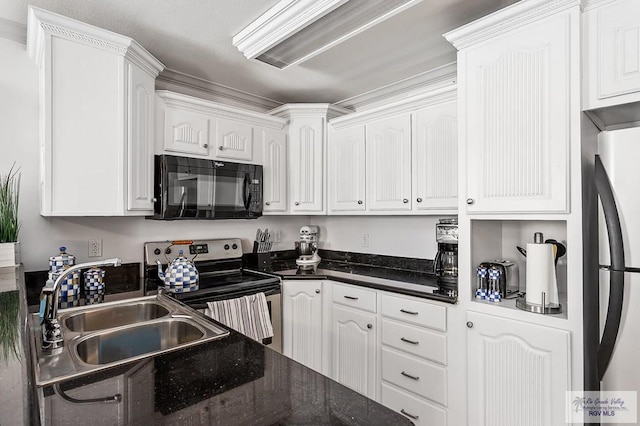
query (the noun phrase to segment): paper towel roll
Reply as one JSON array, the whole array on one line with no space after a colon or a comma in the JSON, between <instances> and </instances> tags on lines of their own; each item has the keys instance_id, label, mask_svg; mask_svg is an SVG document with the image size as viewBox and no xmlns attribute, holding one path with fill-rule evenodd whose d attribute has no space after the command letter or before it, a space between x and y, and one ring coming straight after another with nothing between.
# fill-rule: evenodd
<instances>
[{"instance_id":1,"label":"paper towel roll","mask_svg":"<svg viewBox=\"0 0 640 426\"><path fill-rule=\"evenodd\" d=\"M528 243L526 248L527 252L526 261L526 302L530 304L542 305L542 292L545 292L545 306L554 305L558 305L558 293L553 248L553 244L542 244Z\"/></svg>"}]
</instances>

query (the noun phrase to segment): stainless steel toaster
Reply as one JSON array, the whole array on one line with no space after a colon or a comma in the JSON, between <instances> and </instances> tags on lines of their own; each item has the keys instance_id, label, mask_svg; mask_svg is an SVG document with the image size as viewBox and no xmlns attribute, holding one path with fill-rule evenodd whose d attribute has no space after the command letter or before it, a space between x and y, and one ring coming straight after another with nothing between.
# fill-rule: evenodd
<instances>
[{"instance_id":1,"label":"stainless steel toaster","mask_svg":"<svg viewBox=\"0 0 640 426\"><path fill-rule=\"evenodd\" d=\"M512 298L517 297L519 291L519 281L518 266L515 262L507 260L490 260L492 261L482 263L488 269L495 269L498 273L498 290L500 293L502 298Z\"/></svg>"}]
</instances>

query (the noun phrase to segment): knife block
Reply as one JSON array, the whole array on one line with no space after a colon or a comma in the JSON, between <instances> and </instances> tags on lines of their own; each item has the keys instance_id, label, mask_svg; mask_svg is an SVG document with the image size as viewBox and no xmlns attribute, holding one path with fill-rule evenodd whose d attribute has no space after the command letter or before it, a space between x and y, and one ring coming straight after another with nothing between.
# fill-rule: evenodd
<instances>
[{"instance_id":1,"label":"knife block","mask_svg":"<svg viewBox=\"0 0 640 426\"><path fill-rule=\"evenodd\" d=\"M249 268L259 271L272 271L272 263L271 256L269 252L265 253L249 253L245 254L246 259L246 263Z\"/></svg>"}]
</instances>

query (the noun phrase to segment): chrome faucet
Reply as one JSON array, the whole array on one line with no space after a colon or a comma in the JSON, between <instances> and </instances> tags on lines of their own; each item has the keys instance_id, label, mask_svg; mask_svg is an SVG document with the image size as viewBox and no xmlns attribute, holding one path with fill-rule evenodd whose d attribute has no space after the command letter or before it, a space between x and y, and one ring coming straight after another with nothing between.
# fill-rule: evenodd
<instances>
[{"instance_id":1,"label":"chrome faucet","mask_svg":"<svg viewBox=\"0 0 640 426\"><path fill-rule=\"evenodd\" d=\"M100 261L84 263L72 266L64 270L56 277L55 281L50 278L46 283L41 292L40 301L40 314L42 330L42 348L50 350L61 348L64 342L61 328L57 318L59 291L60 284L71 274L82 269L101 266L121 266L121 258L114 258Z\"/></svg>"}]
</instances>

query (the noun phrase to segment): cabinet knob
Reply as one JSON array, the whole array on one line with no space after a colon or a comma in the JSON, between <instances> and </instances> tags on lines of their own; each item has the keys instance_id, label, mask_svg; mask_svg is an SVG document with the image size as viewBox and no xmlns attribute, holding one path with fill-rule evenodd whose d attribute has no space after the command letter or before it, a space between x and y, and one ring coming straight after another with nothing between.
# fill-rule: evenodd
<instances>
[{"instance_id":1,"label":"cabinet knob","mask_svg":"<svg viewBox=\"0 0 640 426\"><path fill-rule=\"evenodd\" d=\"M158 201L157 198L154 197L154 199L153 197L151 201L154 203Z\"/></svg>"},{"instance_id":2,"label":"cabinet knob","mask_svg":"<svg viewBox=\"0 0 640 426\"><path fill-rule=\"evenodd\" d=\"M210 146L206 143L204 144L203 145L204 148L208 148Z\"/></svg>"},{"instance_id":3,"label":"cabinet knob","mask_svg":"<svg viewBox=\"0 0 640 426\"><path fill-rule=\"evenodd\" d=\"M466 326L469 328L473 328L474 325L473 322L469 321L466 324Z\"/></svg>"},{"instance_id":4,"label":"cabinet knob","mask_svg":"<svg viewBox=\"0 0 640 426\"><path fill-rule=\"evenodd\" d=\"M470 205L474 204L475 200L471 198L467 198L466 202L469 206Z\"/></svg>"},{"instance_id":5,"label":"cabinet knob","mask_svg":"<svg viewBox=\"0 0 640 426\"><path fill-rule=\"evenodd\" d=\"M317 294L321 293L320 292L320 289L316 289L315 292Z\"/></svg>"},{"instance_id":6,"label":"cabinet knob","mask_svg":"<svg viewBox=\"0 0 640 426\"><path fill-rule=\"evenodd\" d=\"M297 206L299 205L299 202L295 201L297 202L294 202L294 205Z\"/></svg>"},{"instance_id":7,"label":"cabinet knob","mask_svg":"<svg viewBox=\"0 0 640 426\"><path fill-rule=\"evenodd\" d=\"M219 146L218 149L219 150L221 151L225 148L223 146Z\"/></svg>"},{"instance_id":8,"label":"cabinet knob","mask_svg":"<svg viewBox=\"0 0 640 426\"><path fill-rule=\"evenodd\" d=\"M368 325L367 323L367 328L370 329L374 328L373 327L373 326L370 322Z\"/></svg>"},{"instance_id":9,"label":"cabinet knob","mask_svg":"<svg viewBox=\"0 0 640 426\"><path fill-rule=\"evenodd\" d=\"M409 201L409 200L405 198L404 200L403 198L403 203L408 203Z\"/></svg>"},{"instance_id":10,"label":"cabinet knob","mask_svg":"<svg viewBox=\"0 0 640 426\"><path fill-rule=\"evenodd\" d=\"M268 206L270 205L270 202L268 201L264 203Z\"/></svg>"},{"instance_id":11,"label":"cabinet knob","mask_svg":"<svg viewBox=\"0 0 640 426\"><path fill-rule=\"evenodd\" d=\"M363 201L362 200L358 200L357 202L359 205L363 204Z\"/></svg>"},{"instance_id":12,"label":"cabinet knob","mask_svg":"<svg viewBox=\"0 0 640 426\"><path fill-rule=\"evenodd\" d=\"M415 200L419 203L420 203L424 200L423 199L419 197Z\"/></svg>"}]
</instances>

